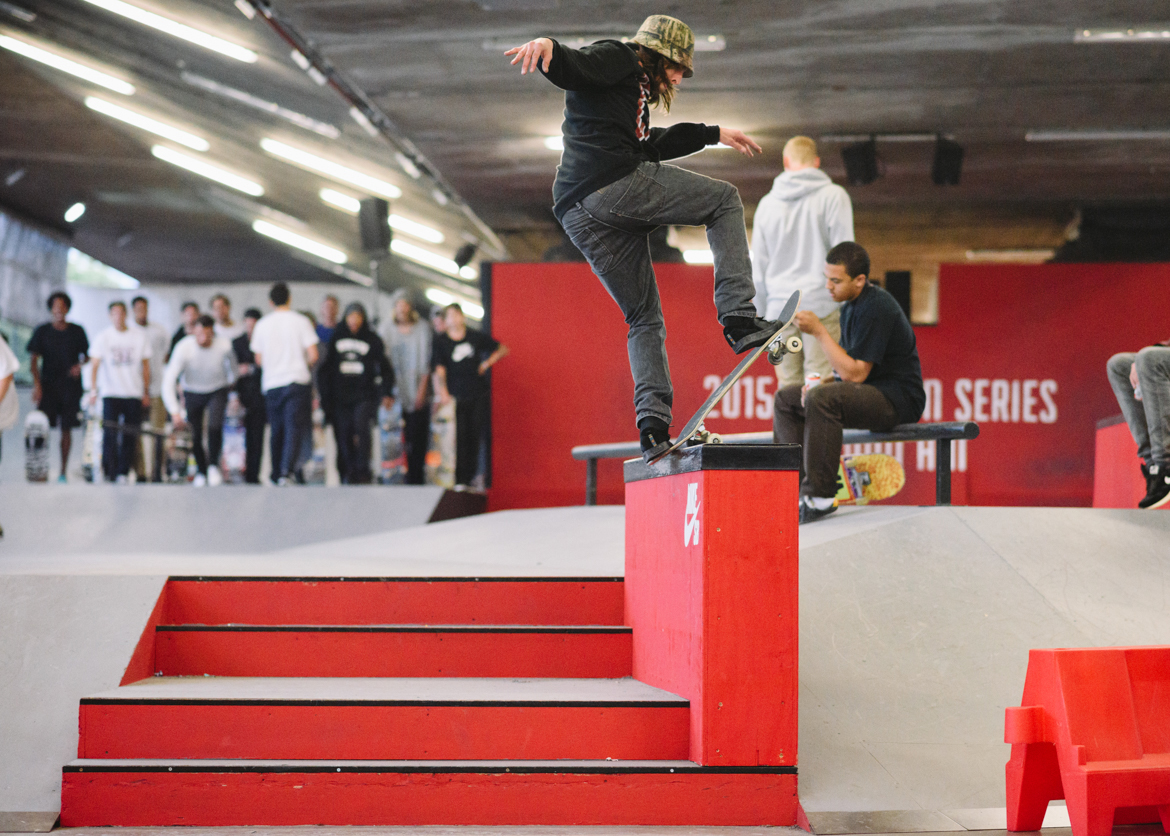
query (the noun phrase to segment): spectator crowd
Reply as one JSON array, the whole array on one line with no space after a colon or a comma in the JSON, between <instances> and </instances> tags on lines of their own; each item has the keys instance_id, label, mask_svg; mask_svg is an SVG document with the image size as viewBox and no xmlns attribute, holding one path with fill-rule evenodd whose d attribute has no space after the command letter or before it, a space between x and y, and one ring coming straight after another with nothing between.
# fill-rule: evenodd
<instances>
[{"instance_id":1,"label":"spectator crowd","mask_svg":"<svg viewBox=\"0 0 1170 836\"><path fill-rule=\"evenodd\" d=\"M116 483L162 481L164 450L181 450L184 460L181 475L197 486L218 486L227 481L260 482L266 428L272 485L303 484L314 452L314 412L334 434L338 478L344 484L371 484L381 471L382 444L376 459L373 439L381 417L401 413L400 435L392 419L381 420L380 435L397 437L387 450L404 460L404 483L424 484L434 411L453 408L457 417L454 470L457 486L482 488L487 408L487 372L508 350L487 335L468 327L459 304L447 305L425 319L404 294L395 299L392 316L380 330L360 301L342 307L337 295L326 295L317 317L293 308L289 286L279 281L270 287L268 313L249 307L237 322L228 296L216 293L205 313L194 300L181 305L181 326L172 334L150 319L150 302L143 296L108 304L109 325L91 338L84 328L68 319L73 302L65 292L54 292L47 301L50 320L35 329L28 343L35 406L60 433L58 482L68 481L74 431L89 421L101 434L101 478ZM0 399L5 419L15 398L10 386L16 362L0 339ZM234 468L225 467L225 424L230 414L238 418L244 455ZM185 450L195 464L187 474Z\"/></svg>"}]
</instances>

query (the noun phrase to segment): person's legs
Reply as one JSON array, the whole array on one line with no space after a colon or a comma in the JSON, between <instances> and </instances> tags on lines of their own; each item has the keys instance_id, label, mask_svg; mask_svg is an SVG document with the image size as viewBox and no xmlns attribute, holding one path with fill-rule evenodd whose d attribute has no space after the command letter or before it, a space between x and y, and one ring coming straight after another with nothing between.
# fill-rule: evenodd
<instances>
[{"instance_id":1,"label":"person's legs","mask_svg":"<svg viewBox=\"0 0 1170 836\"><path fill-rule=\"evenodd\" d=\"M123 399L122 410L122 418L125 431L120 433L118 464L118 476L128 476L132 467L135 455L139 445L144 408L140 399L129 398Z\"/></svg>"},{"instance_id":2,"label":"person's legs","mask_svg":"<svg viewBox=\"0 0 1170 836\"><path fill-rule=\"evenodd\" d=\"M806 394L806 415L804 449L805 473L801 490L802 494L818 498L834 497L837 491L837 477L842 446L843 429L847 427L880 431L887 431L899 422L896 410L887 398L873 385L843 382L831 382L812 388Z\"/></svg>"},{"instance_id":3,"label":"person's legs","mask_svg":"<svg viewBox=\"0 0 1170 836\"><path fill-rule=\"evenodd\" d=\"M208 466L208 458L204 442L204 421L211 396L209 394L184 391L184 402L192 438L192 450L196 463L198 473L206 477Z\"/></svg>"},{"instance_id":4,"label":"person's legs","mask_svg":"<svg viewBox=\"0 0 1170 836\"><path fill-rule=\"evenodd\" d=\"M487 395L480 395L456 401L456 455L455 478L456 484L470 485L478 472L480 443L483 435L487 401Z\"/></svg>"},{"instance_id":5,"label":"person's legs","mask_svg":"<svg viewBox=\"0 0 1170 836\"><path fill-rule=\"evenodd\" d=\"M1138 455L1147 465L1151 463L1151 451L1150 440L1143 403L1135 399L1134 391L1129 378L1131 368L1138 356L1134 353L1119 353L1111 357L1107 363L1107 376L1133 438L1138 447Z\"/></svg>"},{"instance_id":6,"label":"person's legs","mask_svg":"<svg viewBox=\"0 0 1170 836\"><path fill-rule=\"evenodd\" d=\"M209 466L219 467L222 453L223 441L223 432L228 396L228 389L224 388L210 394L208 401L207 410L208 460Z\"/></svg>"},{"instance_id":7,"label":"person's legs","mask_svg":"<svg viewBox=\"0 0 1170 836\"><path fill-rule=\"evenodd\" d=\"M373 481L370 465L372 446L372 430L378 404L377 400L365 400L355 405L352 411L353 426L349 435L353 439L348 462L351 484L368 484Z\"/></svg>"},{"instance_id":8,"label":"person's legs","mask_svg":"<svg viewBox=\"0 0 1170 836\"><path fill-rule=\"evenodd\" d=\"M117 438L118 430L116 424L119 412L116 398L102 398L103 435L102 440L102 473L108 481L113 481L117 474Z\"/></svg>"},{"instance_id":9,"label":"person's legs","mask_svg":"<svg viewBox=\"0 0 1170 836\"><path fill-rule=\"evenodd\" d=\"M270 389L265 392L266 411L271 428L270 435L271 481L274 483L288 475L286 470L283 456L286 443L285 437L288 431L286 420L286 403L289 399L289 386Z\"/></svg>"},{"instance_id":10,"label":"person's legs","mask_svg":"<svg viewBox=\"0 0 1170 836\"><path fill-rule=\"evenodd\" d=\"M1142 397L1140 405L1143 409L1148 435L1149 456L1161 466L1170 465L1170 348L1155 346L1141 349L1136 356L1137 370Z\"/></svg>"},{"instance_id":11,"label":"person's legs","mask_svg":"<svg viewBox=\"0 0 1170 836\"><path fill-rule=\"evenodd\" d=\"M286 431L283 458L286 475L292 475L293 471L298 471L306 461L303 449L307 437L310 442L309 454L311 458L312 412L311 393L311 385L294 383L289 385L289 393L285 408Z\"/></svg>"},{"instance_id":12,"label":"person's legs","mask_svg":"<svg viewBox=\"0 0 1170 836\"><path fill-rule=\"evenodd\" d=\"M355 432L355 417L356 405L340 404L335 409L332 417L337 453L337 468L340 480L344 484L349 484L351 480L351 468L354 460Z\"/></svg>"},{"instance_id":13,"label":"person's legs","mask_svg":"<svg viewBox=\"0 0 1170 836\"><path fill-rule=\"evenodd\" d=\"M245 432L245 451L246 455L245 476L245 482L249 484L258 484L262 454L264 428L267 422L265 405L263 400L258 400L246 407L244 420Z\"/></svg>"},{"instance_id":14,"label":"person's legs","mask_svg":"<svg viewBox=\"0 0 1170 836\"><path fill-rule=\"evenodd\" d=\"M403 432L407 469L405 480L406 484L424 485L425 477L425 458L429 443L430 410L425 407L419 410L403 412L404 424Z\"/></svg>"}]
</instances>

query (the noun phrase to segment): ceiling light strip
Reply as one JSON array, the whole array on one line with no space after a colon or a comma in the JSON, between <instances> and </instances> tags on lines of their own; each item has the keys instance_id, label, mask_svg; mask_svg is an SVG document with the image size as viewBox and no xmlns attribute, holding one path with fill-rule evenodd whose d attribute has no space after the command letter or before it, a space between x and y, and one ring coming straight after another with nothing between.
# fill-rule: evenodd
<instances>
[{"instance_id":1,"label":"ceiling light strip","mask_svg":"<svg viewBox=\"0 0 1170 836\"><path fill-rule=\"evenodd\" d=\"M260 234L320 257L337 264L345 264L349 259L345 252L337 248L314 240L261 219L256 219L252 225L253 230Z\"/></svg>"},{"instance_id":2,"label":"ceiling light strip","mask_svg":"<svg viewBox=\"0 0 1170 836\"><path fill-rule=\"evenodd\" d=\"M4 35L0 35L0 47L104 88L123 95L134 95L135 87L128 82L74 61L59 54L42 48L31 43Z\"/></svg>"},{"instance_id":3,"label":"ceiling light strip","mask_svg":"<svg viewBox=\"0 0 1170 836\"><path fill-rule=\"evenodd\" d=\"M391 243L391 250L398 255L455 277L460 277L460 270L457 264L451 259L441 256L426 249L394 237Z\"/></svg>"},{"instance_id":4,"label":"ceiling light strip","mask_svg":"<svg viewBox=\"0 0 1170 836\"><path fill-rule=\"evenodd\" d=\"M1054 130L1030 130L1025 135L1025 140L1029 142L1092 141L1141 141L1150 140L1159 141L1170 140L1170 129L1132 129L1072 130L1056 129Z\"/></svg>"},{"instance_id":5,"label":"ceiling light strip","mask_svg":"<svg viewBox=\"0 0 1170 836\"><path fill-rule=\"evenodd\" d=\"M150 150L155 157L194 173L255 197L263 196L265 190L261 185L241 176L225 170L201 160L173 150L165 146L155 145Z\"/></svg>"},{"instance_id":6,"label":"ceiling light strip","mask_svg":"<svg viewBox=\"0 0 1170 836\"><path fill-rule=\"evenodd\" d=\"M220 83L196 74L185 71L180 76L187 83L213 93L286 120L300 127L332 139L337 139L340 135L340 130L334 125L317 120L246 92Z\"/></svg>"},{"instance_id":7,"label":"ceiling light strip","mask_svg":"<svg viewBox=\"0 0 1170 836\"><path fill-rule=\"evenodd\" d=\"M1081 43L1092 43L1145 42L1170 40L1170 26L1117 29L1082 29L1074 31L1074 42Z\"/></svg>"},{"instance_id":8,"label":"ceiling light strip","mask_svg":"<svg viewBox=\"0 0 1170 836\"><path fill-rule=\"evenodd\" d=\"M254 63L259 59L256 52L172 19L146 10L121 0L84 0L90 4L119 15L156 30L242 62Z\"/></svg>"},{"instance_id":9,"label":"ceiling light strip","mask_svg":"<svg viewBox=\"0 0 1170 836\"><path fill-rule=\"evenodd\" d=\"M392 199L400 198L403 193L400 188L392 184L302 150L265 137L260 144L267 153L308 170L314 171L336 180L347 183L372 194Z\"/></svg>"},{"instance_id":10,"label":"ceiling light strip","mask_svg":"<svg viewBox=\"0 0 1170 836\"><path fill-rule=\"evenodd\" d=\"M445 306L455 303L459 304L469 319L482 320L485 312L482 306L467 299L458 297L441 289L432 287L425 291L426 298L432 302Z\"/></svg>"},{"instance_id":11,"label":"ceiling light strip","mask_svg":"<svg viewBox=\"0 0 1170 836\"><path fill-rule=\"evenodd\" d=\"M99 98L90 96L85 99L85 105L91 109L164 138L171 140L194 150L204 152L210 150L210 143L205 139L173 126Z\"/></svg>"}]
</instances>

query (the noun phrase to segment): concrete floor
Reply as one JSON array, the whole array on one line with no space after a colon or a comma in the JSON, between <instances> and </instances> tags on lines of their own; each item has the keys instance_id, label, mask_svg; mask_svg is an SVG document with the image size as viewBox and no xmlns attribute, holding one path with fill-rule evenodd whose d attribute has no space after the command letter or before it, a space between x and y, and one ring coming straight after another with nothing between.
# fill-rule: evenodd
<instances>
[{"instance_id":1,"label":"concrete floor","mask_svg":"<svg viewBox=\"0 0 1170 836\"><path fill-rule=\"evenodd\" d=\"M1002 829L1003 769L1009 749L1002 741L1003 709L1019 701L1029 647L1164 643L1170 632L1167 549L1170 515L1135 511L997 508L855 508L801 529L800 788L805 808L823 833ZM61 765L75 757L78 698L116 686L166 574L621 576L624 509L608 507L516 511L348 536L316 491L265 491L298 505L312 536L302 545L262 552L126 551L116 555L47 550L33 539L0 542L0 706L0 810L52 810L56 807ZM144 493L111 491L122 525L143 524L141 514L164 514ZM60 505L28 502L19 522L52 538ZM511 828L501 832L549 835L619 833L613 828ZM386 828L387 833L491 834L500 828ZM755 833L764 829L701 829L621 828L621 833ZM214 833L323 833L326 829L234 828ZM22 489L49 497L56 485ZM874 817L873 811L900 811L892 818Z\"/></svg>"}]
</instances>

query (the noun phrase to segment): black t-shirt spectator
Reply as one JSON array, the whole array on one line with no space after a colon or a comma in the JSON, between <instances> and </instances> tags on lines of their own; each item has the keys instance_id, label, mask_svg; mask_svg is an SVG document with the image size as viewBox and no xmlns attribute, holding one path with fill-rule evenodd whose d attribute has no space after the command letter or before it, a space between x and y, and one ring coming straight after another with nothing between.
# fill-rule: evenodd
<instances>
[{"instance_id":1,"label":"black t-shirt spectator","mask_svg":"<svg viewBox=\"0 0 1170 836\"><path fill-rule=\"evenodd\" d=\"M899 304L888 292L868 282L857 298L843 305L841 311L842 348L854 359L874 364L865 382L875 387L884 394L894 407L901 423L915 423L920 419L925 405L925 394L914 332Z\"/></svg>"},{"instance_id":2,"label":"black t-shirt spectator","mask_svg":"<svg viewBox=\"0 0 1170 836\"><path fill-rule=\"evenodd\" d=\"M486 392L487 388L486 377L479 374L479 365L491 355L500 345L498 341L481 332L468 328L463 339L457 342L445 334L436 335L433 343L432 358L432 368L443 366L446 370L448 392L456 399L467 399Z\"/></svg>"},{"instance_id":3,"label":"black t-shirt spectator","mask_svg":"<svg viewBox=\"0 0 1170 836\"><path fill-rule=\"evenodd\" d=\"M49 322L36 328L27 346L27 352L42 357L41 376L42 389L53 394L80 397L83 388L80 375L72 378L69 373L71 368L79 364L88 353L89 345L85 329L74 323L67 323L64 329L58 330Z\"/></svg>"}]
</instances>

